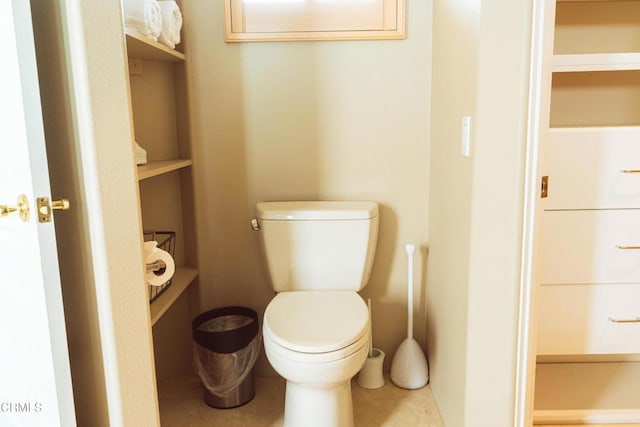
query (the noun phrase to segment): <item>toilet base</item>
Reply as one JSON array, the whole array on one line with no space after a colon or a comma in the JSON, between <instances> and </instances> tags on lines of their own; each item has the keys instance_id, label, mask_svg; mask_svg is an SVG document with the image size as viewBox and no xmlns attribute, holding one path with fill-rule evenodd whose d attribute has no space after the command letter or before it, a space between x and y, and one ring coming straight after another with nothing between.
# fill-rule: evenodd
<instances>
[{"instance_id":1,"label":"toilet base","mask_svg":"<svg viewBox=\"0 0 640 427\"><path fill-rule=\"evenodd\" d=\"M336 384L324 385L320 387L294 383L287 381L285 403L284 427L354 427L354 422L350 380Z\"/></svg>"}]
</instances>

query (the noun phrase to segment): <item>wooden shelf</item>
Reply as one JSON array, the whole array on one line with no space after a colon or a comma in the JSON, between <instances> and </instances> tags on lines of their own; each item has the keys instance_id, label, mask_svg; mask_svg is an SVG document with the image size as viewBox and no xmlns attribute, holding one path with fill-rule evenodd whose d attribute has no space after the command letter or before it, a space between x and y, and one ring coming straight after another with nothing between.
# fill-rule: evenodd
<instances>
[{"instance_id":1,"label":"wooden shelf","mask_svg":"<svg viewBox=\"0 0 640 427\"><path fill-rule=\"evenodd\" d=\"M192 165L192 160L188 159L175 159L177 160L156 161L150 162L145 165L138 166L138 181L159 175L183 168L188 167Z\"/></svg>"},{"instance_id":2,"label":"wooden shelf","mask_svg":"<svg viewBox=\"0 0 640 427\"><path fill-rule=\"evenodd\" d=\"M553 55L552 64L552 72L578 72L601 71L613 71L640 70L640 53L633 52L631 53L617 53L595 54L575 54Z\"/></svg>"},{"instance_id":3,"label":"wooden shelf","mask_svg":"<svg viewBox=\"0 0 640 427\"><path fill-rule=\"evenodd\" d=\"M150 306L150 310L151 324L154 325L192 282L193 282L198 275L198 270L190 267L177 267L171 283L170 287L163 292Z\"/></svg>"},{"instance_id":4,"label":"wooden shelf","mask_svg":"<svg viewBox=\"0 0 640 427\"><path fill-rule=\"evenodd\" d=\"M140 58L150 60L177 62L185 60L185 55L160 43L132 33L125 31L128 56L132 58Z\"/></svg>"}]
</instances>

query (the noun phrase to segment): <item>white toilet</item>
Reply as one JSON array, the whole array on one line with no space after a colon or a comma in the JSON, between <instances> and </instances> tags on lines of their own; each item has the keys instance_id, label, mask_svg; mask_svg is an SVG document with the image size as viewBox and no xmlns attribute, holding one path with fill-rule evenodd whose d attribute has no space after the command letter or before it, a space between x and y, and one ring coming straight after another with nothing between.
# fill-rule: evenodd
<instances>
[{"instance_id":1,"label":"white toilet","mask_svg":"<svg viewBox=\"0 0 640 427\"><path fill-rule=\"evenodd\" d=\"M378 229L378 205L373 202L275 202L257 203L258 218L253 227L260 230L262 246L273 288L278 293L266 308L263 324L264 345L267 358L275 370L286 379L285 416L284 427L340 427L353 426L353 415L350 385L351 378L362 368L368 353L370 323L367 306L357 292L367 285L375 252Z\"/></svg>"}]
</instances>

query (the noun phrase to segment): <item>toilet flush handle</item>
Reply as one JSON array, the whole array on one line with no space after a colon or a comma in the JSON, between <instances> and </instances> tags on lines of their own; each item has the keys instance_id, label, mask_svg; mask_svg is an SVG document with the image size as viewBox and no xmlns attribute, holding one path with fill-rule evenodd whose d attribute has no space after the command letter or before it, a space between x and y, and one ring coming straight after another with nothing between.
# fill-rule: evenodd
<instances>
[{"instance_id":1,"label":"toilet flush handle","mask_svg":"<svg viewBox=\"0 0 640 427\"><path fill-rule=\"evenodd\" d=\"M252 219L251 220L251 227L253 231L258 231L260 230L260 226L258 220L259 219L254 218Z\"/></svg>"}]
</instances>

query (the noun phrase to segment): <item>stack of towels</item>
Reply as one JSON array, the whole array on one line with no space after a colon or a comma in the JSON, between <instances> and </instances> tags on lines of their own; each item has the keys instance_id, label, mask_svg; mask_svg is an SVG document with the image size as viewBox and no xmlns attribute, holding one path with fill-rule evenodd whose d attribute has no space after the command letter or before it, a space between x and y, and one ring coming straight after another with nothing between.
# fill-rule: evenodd
<instances>
[{"instance_id":1,"label":"stack of towels","mask_svg":"<svg viewBox=\"0 0 640 427\"><path fill-rule=\"evenodd\" d=\"M124 0L124 8L125 28L130 32L159 42L173 49L176 45L180 43L180 33L182 25L182 14L176 2L172 0Z\"/></svg>"}]
</instances>

